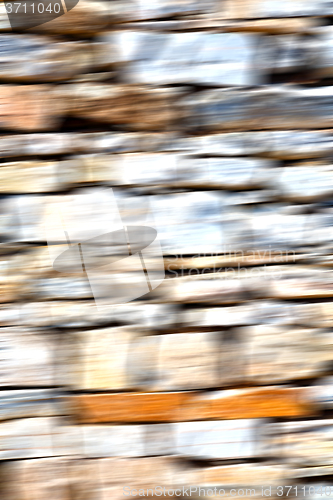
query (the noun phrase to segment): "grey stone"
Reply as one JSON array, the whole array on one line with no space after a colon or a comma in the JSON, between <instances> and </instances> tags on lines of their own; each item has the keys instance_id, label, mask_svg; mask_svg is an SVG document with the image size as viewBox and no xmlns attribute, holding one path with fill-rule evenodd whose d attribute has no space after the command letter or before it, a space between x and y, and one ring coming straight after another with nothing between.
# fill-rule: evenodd
<instances>
[{"instance_id":1,"label":"grey stone","mask_svg":"<svg viewBox=\"0 0 333 500\"><path fill-rule=\"evenodd\" d=\"M151 390L158 385L158 371L159 353L161 341L160 336L153 335L151 336L139 336L133 339L128 352L127 371L127 375L130 381L130 386L142 390Z\"/></svg>"},{"instance_id":2,"label":"grey stone","mask_svg":"<svg viewBox=\"0 0 333 500\"><path fill-rule=\"evenodd\" d=\"M255 35L232 33L218 33L212 34L197 32L192 32L177 34L165 34L124 31L115 36L119 47L119 60L128 63L125 69L128 81L149 84L189 83L214 85L253 85L261 82L261 75L252 68L256 39Z\"/></svg>"},{"instance_id":3,"label":"grey stone","mask_svg":"<svg viewBox=\"0 0 333 500\"><path fill-rule=\"evenodd\" d=\"M187 326L204 326L210 327L225 326L230 327L235 326L252 324L255 320L256 314L254 304L241 304L233 307L224 307L204 308L206 309L198 308L185 310L182 315L181 318L182 323Z\"/></svg>"},{"instance_id":4,"label":"grey stone","mask_svg":"<svg viewBox=\"0 0 333 500\"><path fill-rule=\"evenodd\" d=\"M281 301L268 300L268 301L263 300L252 303L252 310L253 316L255 313L256 322L259 324L284 325L288 325L297 324L298 310L298 305ZM305 322L304 326L307 324Z\"/></svg>"},{"instance_id":5,"label":"grey stone","mask_svg":"<svg viewBox=\"0 0 333 500\"><path fill-rule=\"evenodd\" d=\"M75 441L73 441L68 433L66 427L62 425L62 421L56 417L40 417L38 418L27 418L2 422L0 425L0 459L18 459L50 457L65 455L73 455L78 453Z\"/></svg>"},{"instance_id":6,"label":"grey stone","mask_svg":"<svg viewBox=\"0 0 333 500\"><path fill-rule=\"evenodd\" d=\"M1 375L0 386L34 386L38 387L43 386L51 386L56 385L54 359L55 340L52 335L42 334L14 327L1 329L1 342L2 346L1 353Z\"/></svg>"},{"instance_id":7,"label":"grey stone","mask_svg":"<svg viewBox=\"0 0 333 500\"><path fill-rule=\"evenodd\" d=\"M33 195L16 195L2 200L2 214L1 216L5 240L12 242L39 242L45 240L43 225L43 218L45 206L47 198L43 196Z\"/></svg>"},{"instance_id":8,"label":"grey stone","mask_svg":"<svg viewBox=\"0 0 333 500\"><path fill-rule=\"evenodd\" d=\"M286 262L288 258L293 259L293 249L306 245L308 241L306 237L309 221L308 216L304 214L289 214L284 212L284 205L272 204L254 206L250 213L252 212L252 216L249 221L253 236L254 246L262 256L270 259L272 263ZM281 254L274 255L276 251Z\"/></svg>"},{"instance_id":9,"label":"grey stone","mask_svg":"<svg viewBox=\"0 0 333 500\"><path fill-rule=\"evenodd\" d=\"M284 197L294 200L303 201L312 201L322 197L327 197L331 196L333 192L332 171L332 167L329 165L309 165L290 166L283 168L277 179L279 190Z\"/></svg>"},{"instance_id":10,"label":"grey stone","mask_svg":"<svg viewBox=\"0 0 333 500\"><path fill-rule=\"evenodd\" d=\"M201 139L197 146L197 153L200 154L221 155L224 156L233 156L244 155L249 153L248 147L248 143L247 138L250 133L245 134L235 133L227 133L223 134L215 134L201 137Z\"/></svg>"},{"instance_id":11,"label":"grey stone","mask_svg":"<svg viewBox=\"0 0 333 500\"><path fill-rule=\"evenodd\" d=\"M93 297L89 284L88 278L82 278L56 277L54 278L36 280L32 285L35 299L39 300L60 299L64 300L87 299L92 299Z\"/></svg>"},{"instance_id":12,"label":"grey stone","mask_svg":"<svg viewBox=\"0 0 333 500\"><path fill-rule=\"evenodd\" d=\"M223 242L220 221L222 205L222 198L218 192L199 192L197 193L182 193L171 195L150 196L150 203L164 252L164 254L192 254L206 252L219 252Z\"/></svg>"},{"instance_id":13,"label":"grey stone","mask_svg":"<svg viewBox=\"0 0 333 500\"><path fill-rule=\"evenodd\" d=\"M177 446L177 453L182 456L196 457L203 459L231 459L248 457L252 457L256 455L256 435L255 428L261 424L261 420L257 419L243 419L237 420L207 422L190 422L173 424L176 426Z\"/></svg>"},{"instance_id":14,"label":"grey stone","mask_svg":"<svg viewBox=\"0 0 333 500\"><path fill-rule=\"evenodd\" d=\"M66 413L65 405L60 393L53 390L24 390L12 391L1 391L0 396L0 420L5 420L30 417L44 417L61 415Z\"/></svg>"},{"instance_id":15,"label":"grey stone","mask_svg":"<svg viewBox=\"0 0 333 500\"><path fill-rule=\"evenodd\" d=\"M333 147L333 142L330 133L325 131L305 131L289 130L287 131L276 131L272 132L271 139L266 150L270 152L271 155L288 159L307 158L322 156L324 156L332 151ZM257 137L258 141L262 133L259 132Z\"/></svg>"},{"instance_id":16,"label":"grey stone","mask_svg":"<svg viewBox=\"0 0 333 500\"><path fill-rule=\"evenodd\" d=\"M144 432L145 454L146 456L150 456L171 455L175 453L176 438L175 433L175 427L171 424L151 424L144 426Z\"/></svg>"},{"instance_id":17,"label":"grey stone","mask_svg":"<svg viewBox=\"0 0 333 500\"><path fill-rule=\"evenodd\" d=\"M140 425L125 426L99 425L85 425L80 427L81 432L84 445L84 456L87 458L110 457L137 457L145 455L144 446L144 426Z\"/></svg>"},{"instance_id":18,"label":"grey stone","mask_svg":"<svg viewBox=\"0 0 333 500\"><path fill-rule=\"evenodd\" d=\"M215 0L210 0L206 3L196 0L184 0L180 1L170 0L162 0L157 4L153 4L147 0L136 0L134 10L138 19L151 19L163 17L181 16L196 15L205 13L206 14L213 13L217 7Z\"/></svg>"},{"instance_id":19,"label":"grey stone","mask_svg":"<svg viewBox=\"0 0 333 500\"><path fill-rule=\"evenodd\" d=\"M2 165L0 171L1 193L40 193L60 190L61 186L57 180L57 166L56 162L32 162L16 162L6 163ZM35 181L38 177L38 182Z\"/></svg>"},{"instance_id":20,"label":"grey stone","mask_svg":"<svg viewBox=\"0 0 333 500\"><path fill-rule=\"evenodd\" d=\"M149 186L157 184L158 185L163 185L177 182L177 159L176 155L170 154L153 154L134 154L118 155L116 162L117 174L117 180L120 184L127 185L140 185Z\"/></svg>"},{"instance_id":21,"label":"grey stone","mask_svg":"<svg viewBox=\"0 0 333 500\"><path fill-rule=\"evenodd\" d=\"M14 81L45 81L67 79L78 73L85 71L92 64L90 51L88 46L83 42L56 42L46 37L40 37L29 35L18 35L14 38L10 35L2 35L0 38L0 62L1 66L0 77L2 79Z\"/></svg>"},{"instance_id":22,"label":"grey stone","mask_svg":"<svg viewBox=\"0 0 333 500\"><path fill-rule=\"evenodd\" d=\"M301 35L281 35L272 37L263 37L262 44L259 49L256 56L256 65L268 73L285 73L295 71L304 71L316 66L316 62L319 55L319 43L312 38L308 38Z\"/></svg>"},{"instance_id":23,"label":"grey stone","mask_svg":"<svg viewBox=\"0 0 333 500\"><path fill-rule=\"evenodd\" d=\"M331 409L333 406L333 379L332 375L327 377L323 377L315 382L309 387L307 392L308 394L308 400L313 404L320 405L321 409Z\"/></svg>"},{"instance_id":24,"label":"grey stone","mask_svg":"<svg viewBox=\"0 0 333 500\"><path fill-rule=\"evenodd\" d=\"M237 272L229 272L211 273L200 276L198 271L190 276L182 276L181 272L173 271L171 272L178 279L172 280L165 285L170 285L170 300L177 303L199 303L222 304L235 303L242 302L246 288L246 283L241 279L237 279Z\"/></svg>"},{"instance_id":25,"label":"grey stone","mask_svg":"<svg viewBox=\"0 0 333 500\"><path fill-rule=\"evenodd\" d=\"M262 498L263 494L262 487L266 490L266 486L275 488L286 481L288 477L288 472L286 467L282 465L278 465L251 463L243 463L239 464L214 466L209 467L199 468L192 470L191 484L196 485L206 491L210 488L218 487L216 496L210 498L216 498L225 494L228 487L228 492L235 487L238 490L232 491L232 495L239 499L242 495L242 489L246 488L251 497L258 498ZM219 496L220 487L221 491Z\"/></svg>"},{"instance_id":26,"label":"grey stone","mask_svg":"<svg viewBox=\"0 0 333 500\"><path fill-rule=\"evenodd\" d=\"M318 128L329 127L333 124L332 92L330 87L322 87L303 89L288 89L284 87L258 89L250 91L236 89L224 89L212 90L185 98L181 103L184 108L184 125L188 130L199 131L240 130L248 128L257 129L310 128Z\"/></svg>"},{"instance_id":27,"label":"grey stone","mask_svg":"<svg viewBox=\"0 0 333 500\"><path fill-rule=\"evenodd\" d=\"M332 6L330 0L320 0L318 3L314 4L306 0L294 0L290 2L284 0L280 2L276 0L266 0L258 3L259 11L256 17L279 17L324 15L330 15L332 12Z\"/></svg>"},{"instance_id":28,"label":"grey stone","mask_svg":"<svg viewBox=\"0 0 333 500\"><path fill-rule=\"evenodd\" d=\"M271 184L276 176L274 169L275 163L261 159L235 158L200 158L183 157L178 160L178 177L180 185L217 187L227 189L249 189L257 187L264 187Z\"/></svg>"}]
</instances>

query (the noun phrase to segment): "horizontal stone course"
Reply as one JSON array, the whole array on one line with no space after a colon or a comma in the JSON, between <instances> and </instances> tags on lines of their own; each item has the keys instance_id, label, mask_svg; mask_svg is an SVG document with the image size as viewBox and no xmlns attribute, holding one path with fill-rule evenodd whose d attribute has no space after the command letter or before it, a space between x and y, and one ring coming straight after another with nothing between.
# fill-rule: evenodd
<instances>
[{"instance_id":1,"label":"horizontal stone course","mask_svg":"<svg viewBox=\"0 0 333 500\"><path fill-rule=\"evenodd\" d=\"M160 421L169 422L214 419L222 419L274 417L291 417L311 415L314 410L310 406L305 395L305 390L299 390L292 388L285 389L272 386L267 389L246 389L219 391L204 395L189 392L110 394L83 395L73 396L68 402L77 420L84 423L121 422L156 422Z\"/></svg>"}]
</instances>

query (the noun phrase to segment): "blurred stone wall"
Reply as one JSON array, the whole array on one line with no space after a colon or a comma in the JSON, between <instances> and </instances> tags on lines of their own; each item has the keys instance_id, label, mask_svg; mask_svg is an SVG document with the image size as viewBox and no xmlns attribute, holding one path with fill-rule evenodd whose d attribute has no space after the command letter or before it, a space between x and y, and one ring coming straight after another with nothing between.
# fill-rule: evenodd
<instances>
[{"instance_id":1,"label":"blurred stone wall","mask_svg":"<svg viewBox=\"0 0 333 500\"><path fill-rule=\"evenodd\" d=\"M12 31L4 2L0 2L0 304L0 500L119 500L124 497L163 496L223 498L218 490L225 489L225 497L264 496L314 499L332 496L333 458L333 377L332 193L333 57L333 3L326 0L159 0L82 0L66 15L26 31L30 19L22 15L21 24ZM95 185L113 188L119 198L131 196L130 217L151 207L163 250L166 278L156 290L130 303L117 305L105 314L97 308L84 273L58 272L52 268L44 232L48 204Z\"/></svg>"}]
</instances>

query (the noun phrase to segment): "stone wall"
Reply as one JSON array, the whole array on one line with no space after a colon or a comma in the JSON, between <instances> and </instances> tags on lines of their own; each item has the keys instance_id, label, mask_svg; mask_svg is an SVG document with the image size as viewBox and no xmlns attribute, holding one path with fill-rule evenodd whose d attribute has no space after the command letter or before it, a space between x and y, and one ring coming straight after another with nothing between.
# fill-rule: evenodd
<instances>
[{"instance_id":1,"label":"stone wall","mask_svg":"<svg viewBox=\"0 0 333 500\"><path fill-rule=\"evenodd\" d=\"M332 269L333 219L333 134L333 3L326 0L160 0L82 0L67 14L33 28L28 13L12 30L4 2L0 2L0 492L0 500L119 500L127 496L223 498L253 496L318 498L333 496L333 487L328 490L333 474L333 290ZM85 273L53 269L45 237L50 203L62 203L83 189L112 188L118 200L130 199L125 217L130 221L151 211L163 250L165 278L160 286L134 301L98 309ZM119 263L119 272L137 279L134 270ZM155 262L153 254L146 260L147 268Z\"/></svg>"}]
</instances>

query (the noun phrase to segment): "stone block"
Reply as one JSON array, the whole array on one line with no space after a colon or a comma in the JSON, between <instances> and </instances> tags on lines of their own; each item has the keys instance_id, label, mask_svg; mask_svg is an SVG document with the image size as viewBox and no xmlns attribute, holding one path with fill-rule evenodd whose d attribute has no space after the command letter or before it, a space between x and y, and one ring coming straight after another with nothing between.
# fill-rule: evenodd
<instances>
[{"instance_id":1,"label":"stone block","mask_svg":"<svg viewBox=\"0 0 333 500\"><path fill-rule=\"evenodd\" d=\"M189 420L220 420L249 419L277 417L296 417L316 415L317 410L312 408L306 392L301 389L291 388L284 388L281 386L271 386L267 388L256 388L236 389L220 391L216 391L205 394L194 394L187 399L181 407L179 413L178 421Z\"/></svg>"},{"instance_id":2,"label":"stone block","mask_svg":"<svg viewBox=\"0 0 333 500\"><path fill-rule=\"evenodd\" d=\"M40 193L60 190L60 185L57 180L57 166L56 162L34 162L15 162L2 164L0 170L1 193Z\"/></svg>"},{"instance_id":3,"label":"stone block","mask_svg":"<svg viewBox=\"0 0 333 500\"><path fill-rule=\"evenodd\" d=\"M105 328L88 331L83 331L77 334L73 333L66 343L66 341L62 344L63 368L67 373L64 379L65 384L77 389L112 390L126 389L130 388L130 368L129 361L130 343L134 336L134 334L121 328Z\"/></svg>"},{"instance_id":4,"label":"stone block","mask_svg":"<svg viewBox=\"0 0 333 500\"><path fill-rule=\"evenodd\" d=\"M1 391L0 396L0 420L5 420L32 417L44 417L64 415L69 412L64 400L62 397L60 392L53 390L11 390L9 391Z\"/></svg>"},{"instance_id":5,"label":"stone block","mask_svg":"<svg viewBox=\"0 0 333 500\"><path fill-rule=\"evenodd\" d=\"M159 348L158 363L157 386L158 390L179 390L212 387L219 385L219 340L217 334L206 332L204 333L198 333L165 335L159 338L161 339Z\"/></svg>"},{"instance_id":6,"label":"stone block","mask_svg":"<svg viewBox=\"0 0 333 500\"><path fill-rule=\"evenodd\" d=\"M260 383L273 383L317 376L324 372L331 357L331 335L324 330L302 329L271 325L258 325L251 327L245 328L244 334L248 340L248 348L245 354L248 360L246 373L250 381Z\"/></svg>"},{"instance_id":7,"label":"stone block","mask_svg":"<svg viewBox=\"0 0 333 500\"><path fill-rule=\"evenodd\" d=\"M330 135L327 131L313 131L289 130L287 131L274 131L272 134L272 139L268 147L270 154L275 157L290 159L298 159L324 156L332 150L333 146Z\"/></svg>"},{"instance_id":8,"label":"stone block","mask_svg":"<svg viewBox=\"0 0 333 500\"><path fill-rule=\"evenodd\" d=\"M60 125L61 118L65 110L65 102L56 98L52 91L51 85L42 84L33 86L27 85L11 85L3 84L2 88L0 104L1 104L0 119L0 129L16 130L26 132L50 130Z\"/></svg>"},{"instance_id":9,"label":"stone block","mask_svg":"<svg viewBox=\"0 0 333 500\"><path fill-rule=\"evenodd\" d=\"M132 153L134 154L119 155L116 162L117 168L116 180L119 184L126 185L141 185L145 186L158 185L165 186L165 184L174 184L177 180L177 156L172 154L144 154Z\"/></svg>"},{"instance_id":10,"label":"stone block","mask_svg":"<svg viewBox=\"0 0 333 500\"><path fill-rule=\"evenodd\" d=\"M188 131L195 132L232 131L249 129L256 130L273 130L297 128L301 129L310 128L320 128L331 127L333 122L333 113L331 91L330 87L321 87L305 89L288 89L282 86L275 88L265 88L253 90L229 89L221 89L211 90L184 98L179 104L183 108L184 126Z\"/></svg>"},{"instance_id":11,"label":"stone block","mask_svg":"<svg viewBox=\"0 0 333 500\"><path fill-rule=\"evenodd\" d=\"M331 284L329 273L327 269L314 266L299 266L285 267L273 266L276 268L272 270L270 281L270 296L280 299L303 298L327 298L332 296L333 292L333 288Z\"/></svg>"},{"instance_id":12,"label":"stone block","mask_svg":"<svg viewBox=\"0 0 333 500\"><path fill-rule=\"evenodd\" d=\"M62 421L55 417L41 417L37 418L27 418L1 422L0 427L0 460L52 457L66 455L73 455L78 454L80 443L78 439L76 430L71 429L72 433L66 426L62 426Z\"/></svg>"},{"instance_id":13,"label":"stone block","mask_svg":"<svg viewBox=\"0 0 333 500\"><path fill-rule=\"evenodd\" d=\"M319 44L315 39L293 34L294 35L287 35L263 37L261 45L256 55L256 63L261 69L267 73L279 74L280 73L305 72L315 68L318 63L317 62L320 52Z\"/></svg>"},{"instance_id":14,"label":"stone block","mask_svg":"<svg viewBox=\"0 0 333 500\"><path fill-rule=\"evenodd\" d=\"M1 63L0 78L7 81L29 82L54 81L71 78L77 74L86 70L92 65L91 56L91 51L89 45L81 42L68 42L54 41L50 38L46 37L29 35L17 35L14 37L5 34L0 36L0 49L1 55L0 59Z\"/></svg>"},{"instance_id":15,"label":"stone block","mask_svg":"<svg viewBox=\"0 0 333 500\"><path fill-rule=\"evenodd\" d=\"M178 161L178 177L180 185L188 186L192 187L205 186L222 189L248 189L268 186L273 182L276 177L274 167L274 163L263 159L235 158L198 158L184 157Z\"/></svg>"},{"instance_id":16,"label":"stone block","mask_svg":"<svg viewBox=\"0 0 333 500\"><path fill-rule=\"evenodd\" d=\"M100 83L79 83L71 85L65 85L58 89L58 98L66 103L69 107L69 114L74 117L116 126L125 130L140 131L150 131L175 130L178 114L176 102L182 94L181 90L168 88L151 88L126 85L119 86Z\"/></svg>"},{"instance_id":17,"label":"stone block","mask_svg":"<svg viewBox=\"0 0 333 500\"><path fill-rule=\"evenodd\" d=\"M112 457L133 457L144 456L144 426L135 425L133 426L91 425L80 426L83 443L83 452L85 458Z\"/></svg>"},{"instance_id":18,"label":"stone block","mask_svg":"<svg viewBox=\"0 0 333 500\"><path fill-rule=\"evenodd\" d=\"M184 0L180 1L170 0L163 0L157 4L153 4L147 0L140 0L135 2L134 12L132 10L132 18L143 20L144 19L152 19L179 16L190 16L204 14L212 14L218 7L217 3L213 0L210 0L205 3L197 0Z\"/></svg>"},{"instance_id":19,"label":"stone block","mask_svg":"<svg viewBox=\"0 0 333 500\"><path fill-rule=\"evenodd\" d=\"M145 455L148 456L172 455L175 454L176 439L175 432L175 424L152 424L143 426L144 434L144 445Z\"/></svg>"},{"instance_id":20,"label":"stone block","mask_svg":"<svg viewBox=\"0 0 333 500\"><path fill-rule=\"evenodd\" d=\"M123 31L115 35L119 53L119 60L127 64L124 71L126 80L132 83L151 84L155 85L180 83L187 84L216 85L254 85L262 82L262 77L257 67L254 71L253 62L257 40L254 34L226 33L207 33L201 32L171 33L167 34L150 32L134 31ZM150 50L153 45L155 50Z\"/></svg>"},{"instance_id":21,"label":"stone block","mask_svg":"<svg viewBox=\"0 0 333 500\"><path fill-rule=\"evenodd\" d=\"M309 467L332 466L332 419L316 420L292 422L288 422L277 424L268 424L266 431L266 437L265 441L266 449L270 448L270 454L278 455L289 467Z\"/></svg>"},{"instance_id":22,"label":"stone block","mask_svg":"<svg viewBox=\"0 0 333 500\"><path fill-rule=\"evenodd\" d=\"M205 422L189 422L176 424L177 450L177 454L184 456L193 457L201 459L225 459L248 458L256 456L256 427L260 425L261 419L240 419L240 420Z\"/></svg>"},{"instance_id":23,"label":"stone block","mask_svg":"<svg viewBox=\"0 0 333 500\"><path fill-rule=\"evenodd\" d=\"M9 386L35 386L39 387L44 386L52 386L56 385L54 360L55 350L55 339L52 334L42 333L36 333L28 329L24 330L14 327L2 328L1 342L2 346L1 363L2 368L1 375L0 386L4 387Z\"/></svg>"},{"instance_id":24,"label":"stone block","mask_svg":"<svg viewBox=\"0 0 333 500\"><path fill-rule=\"evenodd\" d=\"M43 500L47 497L51 500L70 500L70 485L70 477L71 461L63 458L38 458L40 459L21 460L4 462L1 466L4 479L2 485L8 492L8 497L5 496L6 500L11 500L15 498L19 500Z\"/></svg>"},{"instance_id":25,"label":"stone block","mask_svg":"<svg viewBox=\"0 0 333 500\"><path fill-rule=\"evenodd\" d=\"M282 197L295 201L308 202L315 201L322 198L327 198L331 196L333 192L332 173L332 167L329 165L313 164L309 163L304 165L290 166L284 168L280 170L279 174L276 178L277 183L277 187Z\"/></svg>"},{"instance_id":26,"label":"stone block","mask_svg":"<svg viewBox=\"0 0 333 500\"><path fill-rule=\"evenodd\" d=\"M255 313L254 308L247 304L241 304L234 307L222 307L190 309L185 310L181 316L181 320L184 326L216 327L229 327L252 324L256 321L254 317Z\"/></svg>"}]
</instances>

